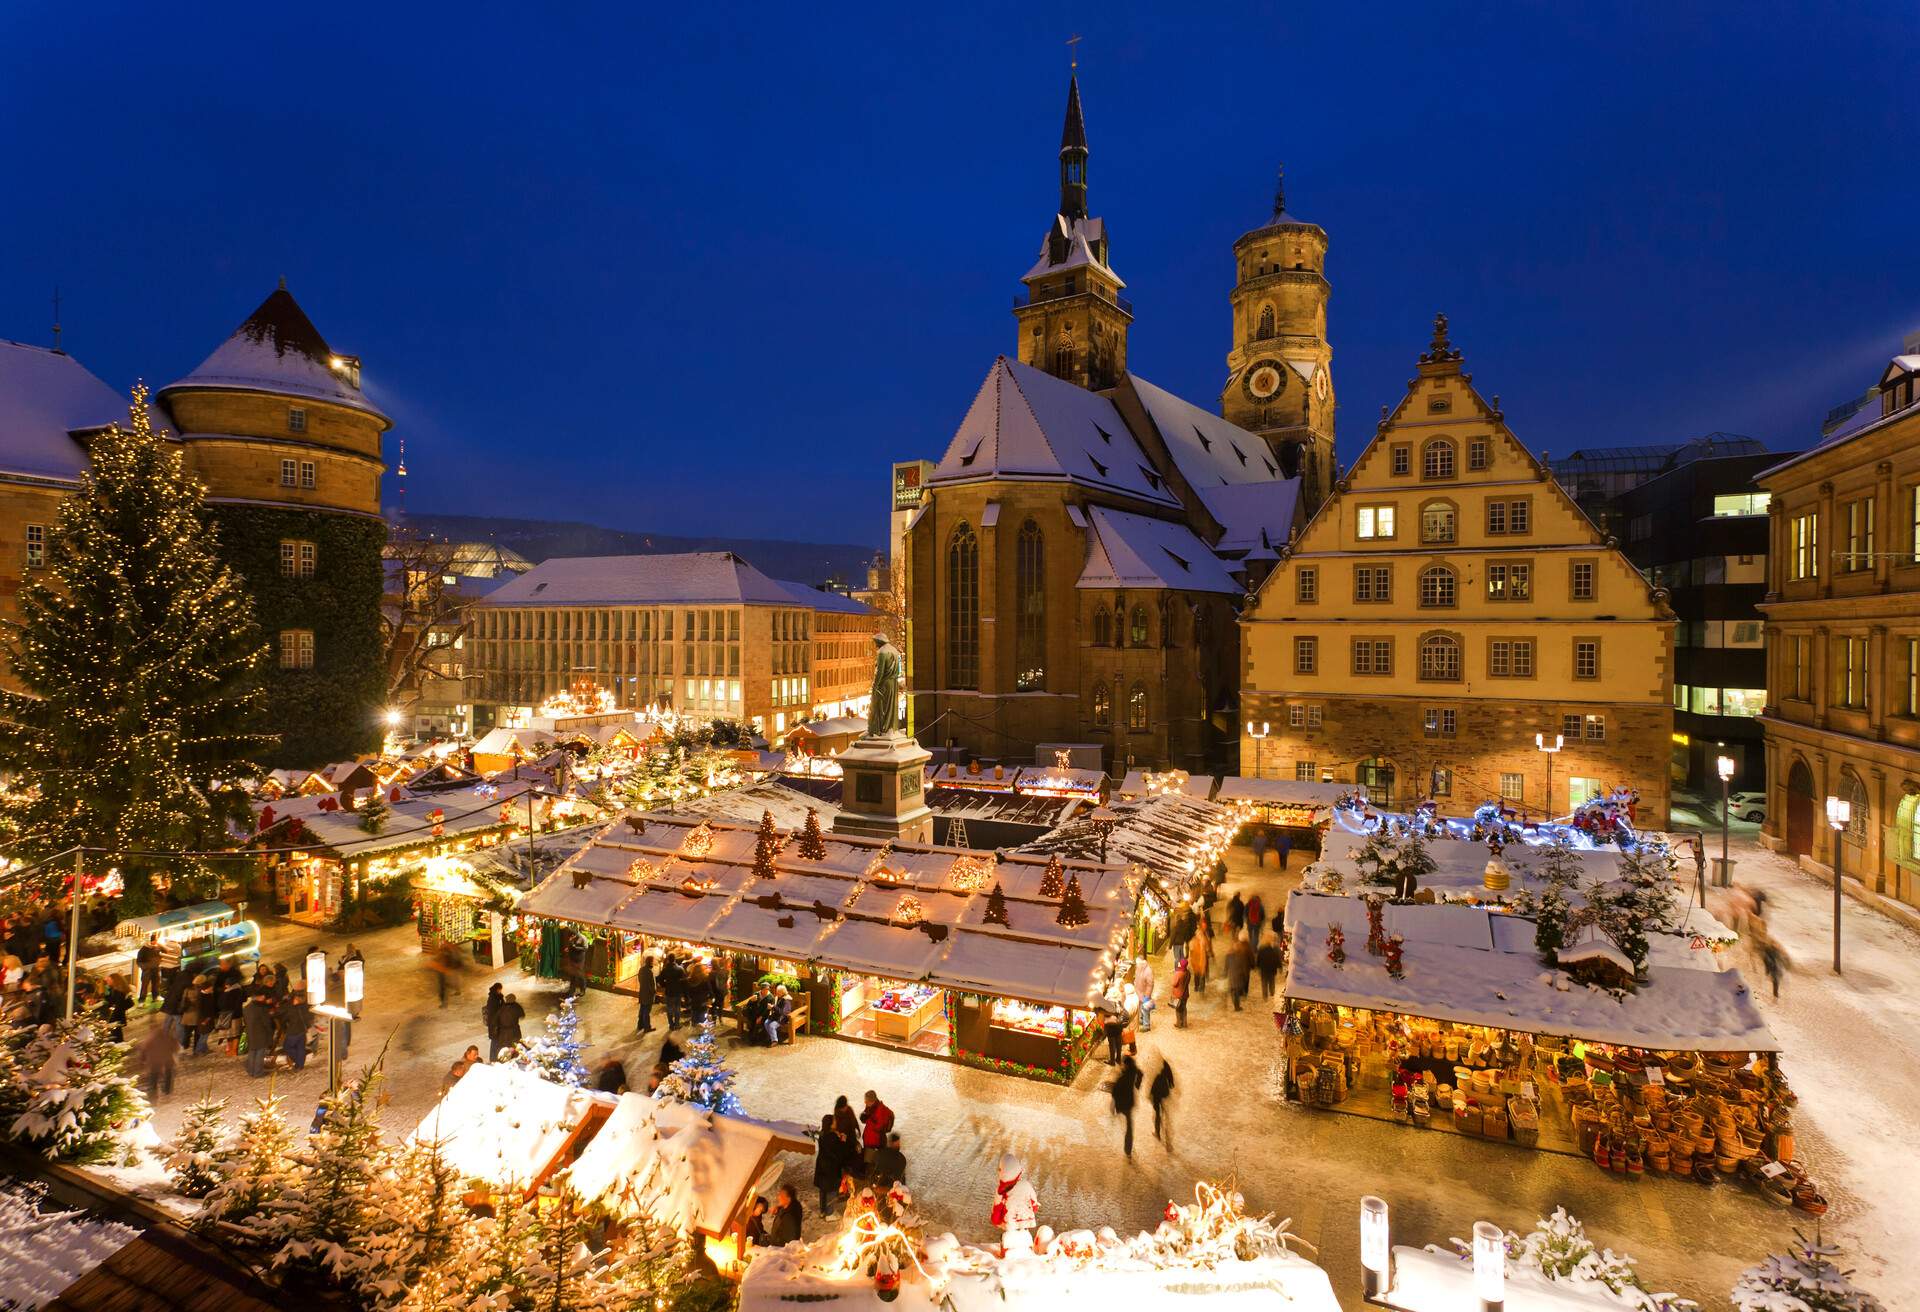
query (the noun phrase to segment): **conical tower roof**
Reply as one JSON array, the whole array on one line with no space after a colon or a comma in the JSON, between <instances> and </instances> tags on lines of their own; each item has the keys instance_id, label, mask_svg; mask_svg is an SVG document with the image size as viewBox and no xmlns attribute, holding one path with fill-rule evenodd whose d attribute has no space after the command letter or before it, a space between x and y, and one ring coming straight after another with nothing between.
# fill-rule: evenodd
<instances>
[{"instance_id":1,"label":"conical tower roof","mask_svg":"<svg viewBox=\"0 0 1920 1312\"><path fill-rule=\"evenodd\" d=\"M262 392L321 401L350 407L386 419L385 415L364 396L354 380L357 369L348 369L282 283L251 313L232 335L188 375L160 390L160 398L182 390L234 390Z\"/></svg>"},{"instance_id":2,"label":"conical tower roof","mask_svg":"<svg viewBox=\"0 0 1920 1312\"><path fill-rule=\"evenodd\" d=\"M1088 146L1079 91L1076 76L1070 78L1070 85L1061 145L1061 150L1077 149L1083 151L1087 150Z\"/></svg>"}]
</instances>

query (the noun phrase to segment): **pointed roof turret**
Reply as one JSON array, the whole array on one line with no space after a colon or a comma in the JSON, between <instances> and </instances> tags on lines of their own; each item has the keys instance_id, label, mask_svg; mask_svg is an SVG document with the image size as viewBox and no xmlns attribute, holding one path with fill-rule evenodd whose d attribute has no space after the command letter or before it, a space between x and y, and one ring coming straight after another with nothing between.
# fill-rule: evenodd
<instances>
[{"instance_id":1,"label":"pointed roof turret","mask_svg":"<svg viewBox=\"0 0 1920 1312\"><path fill-rule=\"evenodd\" d=\"M160 397L182 390L231 390L263 392L334 403L386 418L363 394L359 386L359 363L356 358L335 353L287 289L284 280L213 353L185 377L160 390Z\"/></svg>"},{"instance_id":2,"label":"pointed roof turret","mask_svg":"<svg viewBox=\"0 0 1920 1312\"><path fill-rule=\"evenodd\" d=\"M1088 148L1081 103L1076 75L1070 77L1069 93L1061 144L1062 153L1072 148L1085 152Z\"/></svg>"},{"instance_id":3,"label":"pointed roof turret","mask_svg":"<svg viewBox=\"0 0 1920 1312\"><path fill-rule=\"evenodd\" d=\"M1059 156L1061 193L1059 214L1069 220L1087 218L1087 160L1089 152L1076 76L1072 76Z\"/></svg>"}]
</instances>

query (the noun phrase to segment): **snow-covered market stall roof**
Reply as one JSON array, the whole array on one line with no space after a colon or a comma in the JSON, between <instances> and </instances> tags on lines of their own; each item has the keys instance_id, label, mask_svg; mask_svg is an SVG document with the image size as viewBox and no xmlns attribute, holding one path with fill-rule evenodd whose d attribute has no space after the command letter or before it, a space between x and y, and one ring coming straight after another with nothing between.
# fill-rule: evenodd
<instances>
[{"instance_id":1,"label":"snow-covered market stall roof","mask_svg":"<svg viewBox=\"0 0 1920 1312\"><path fill-rule=\"evenodd\" d=\"M1352 794L1352 785L1289 780L1222 776L1211 797L1218 802L1242 802L1258 805L1287 805L1314 808L1318 811L1330 811L1337 801Z\"/></svg>"},{"instance_id":2,"label":"snow-covered market stall roof","mask_svg":"<svg viewBox=\"0 0 1920 1312\"><path fill-rule=\"evenodd\" d=\"M774 779L764 779L757 782L722 788L701 796L686 798L658 808L664 814L757 824L763 814L771 813L777 828L798 830L810 809L815 812L823 825L830 823L836 808L835 804L824 802L811 793L790 787Z\"/></svg>"},{"instance_id":3,"label":"snow-covered market stall roof","mask_svg":"<svg viewBox=\"0 0 1920 1312\"><path fill-rule=\"evenodd\" d=\"M951 819L992 821L1012 825L1027 825L1042 830L1053 828L1092 804L1091 799L1036 796L950 786L930 776L922 799L936 815ZM810 796L824 818L838 809L842 794L841 778L788 776L783 779L781 787ZM777 822L781 812L774 811Z\"/></svg>"},{"instance_id":4,"label":"snow-covered market stall roof","mask_svg":"<svg viewBox=\"0 0 1920 1312\"><path fill-rule=\"evenodd\" d=\"M1048 859L825 834L819 859L807 860L789 833L768 874L755 874L756 829L751 826L645 812L615 823L522 900L520 913L1036 1003L1083 1008L1100 999L1141 891L1139 879L1123 865L1067 860L1064 872L1079 882L1088 923L1071 927L1058 924L1059 899L1040 894ZM1008 925L986 922L990 889L1003 890Z\"/></svg>"},{"instance_id":5,"label":"snow-covered market stall roof","mask_svg":"<svg viewBox=\"0 0 1920 1312\"><path fill-rule=\"evenodd\" d=\"M1177 884L1192 877L1228 844L1243 820L1236 808L1178 794L1162 794L1114 804L1111 811L1119 817L1105 843L1106 860L1141 866L1165 883ZM1084 812L1038 839L1016 850L1024 855L1060 855L1066 858L1098 861L1103 848L1099 826Z\"/></svg>"},{"instance_id":6,"label":"snow-covered market stall roof","mask_svg":"<svg viewBox=\"0 0 1920 1312\"><path fill-rule=\"evenodd\" d=\"M1059 765L1004 767L981 771L963 770L955 763L927 766L925 784L960 790L1073 800L1098 800L1106 784L1107 776L1102 770Z\"/></svg>"},{"instance_id":7,"label":"snow-covered market stall roof","mask_svg":"<svg viewBox=\"0 0 1920 1312\"><path fill-rule=\"evenodd\" d=\"M497 1188L534 1189L547 1178L590 1124L597 1124L612 1108L613 1096L549 1081L534 1073L506 1063L474 1064L425 1117L410 1137L410 1142L438 1142L443 1159L467 1179L481 1180Z\"/></svg>"},{"instance_id":8,"label":"snow-covered market stall roof","mask_svg":"<svg viewBox=\"0 0 1920 1312\"><path fill-rule=\"evenodd\" d=\"M1385 957L1367 953L1367 906L1361 899L1296 890L1289 896L1285 922L1292 938L1283 997L1468 1024L1658 1050L1751 1052L1780 1050L1738 971L1721 969L1704 939L1660 933L1650 935L1648 978L1625 995L1581 983L1541 961L1535 947L1533 919L1486 908L1460 905L1385 904L1384 933L1404 938L1401 978L1389 975ZM1329 926L1339 926L1345 938L1344 964L1331 962L1326 944Z\"/></svg>"},{"instance_id":9,"label":"snow-covered market stall roof","mask_svg":"<svg viewBox=\"0 0 1920 1312\"><path fill-rule=\"evenodd\" d=\"M622 1095L569 1170L568 1182L583 1196L602 1204L619 1217L644 1216L682 1231L696 1230L715 1237L724 1233L754 1194L759 1191L769 1168L783 1151L811 1156L815 1147L810 1139L758 1121L730 1116L680 1102L630 1092Z\"/></svg>"},{"instance_id":10,"label":"snow-covered market stall roof","mask_svg":"<svg viewBox=\"0 0 1920 1312\"><path fill-rule=\"evenodd\" d=\"M537 786L534 780L482 784L463 791L417 796L401 788L376 834L363 827L364 810L346 810L333 796L286 798L255 805L255 845L270 847L302 846L326 855L357 860L432 843L454 842L516 823L526 815L525 793Z\"/></svg>"}]
</instances>

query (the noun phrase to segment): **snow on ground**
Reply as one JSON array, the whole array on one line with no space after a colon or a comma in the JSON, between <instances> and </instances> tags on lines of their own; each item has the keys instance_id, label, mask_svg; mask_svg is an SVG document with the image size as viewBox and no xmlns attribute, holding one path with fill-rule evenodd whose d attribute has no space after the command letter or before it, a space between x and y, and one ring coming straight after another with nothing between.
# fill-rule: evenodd
<instances>
[{"instance_id":1,"label":"snow on ground","mask_svg":"<svg viewBox=\"0 0 1920 1312\"><path fill-rule=\"evenodd\" d=\"M1394 1243L1443 1245L1482 1218L1522 1232L1563 1203L1598 1242L1635 1257L1649 1283L1722 1307L1737 1274L1813 1219L1733 1185L1710 1189L1670 1179L1619 1180L1583 1160L1279 1103L1273 1088L1279 1035L1256 984L1244 1011L1231 1011L1218 978L1190 1007L1190 1028L1176 1031L1164 1004L1140 1046L1149 1077L1165 1057L1178 1078L1170 1147L1154 1141L1150 1109L1136 1114L1136 1155L1126 1160L1095 1059L1069 1089L823 1036L778 1049L728 1049L747 1114L816 1124L836 1095L876 1089L897 1113L913 1191L931 1229L985 1241L999 1153L1009 1148L1025 1157L1040 1197L1041 1220L1059 1230L1110 1225L1123 1233L1153 1227L1168 1199L1190 1200L1196 1177L1235 1177L1252 1210L1292 1218L1290 1229L1315 1245L1344 1305L1359 1306L1357 1199L1374 1192L1392 1204ZM1920 1273L1893 1260L1912 1213L1900 1178L1920 1137L1916 1044L1920 999L1898 988L1920 944L1873 912L1848 905L1852 968L1837 984L1823 970L1827 916L1819 884L1742 842L1738 873L1777 891L1774 927L1797 962L1778 1005L1760 991L1765 1016L1783 1043L1785 1067L1802 1100L1799 1149L1834 1203L1825 1230L1842 1241L1863 1282L1891 1306L1920 1306ZM446 1066L481 1035L480 1009L487 982L496 976L527 1005L529 1035L560 996L556 982L530 979L511 967L495 976L472 975L442 1010L410 925L353 936L368 957L367 1016L354 1028L353 1059L367 1061L385 1045L389 1103L382 1116L397 1141L434 1105ZM656 1057L660 1035L636 1036L633 1000L595 991L579 1007L593 1067L610 1052L623 1058L637 1083ZM157 1113L163 1138L210 1082L236 1099L230 1115L269 1084L247 1079L240 1059L219 1055L183 1060L176 1090ZM1230 889L1259 890L1270 910L1281 906L1299 873L1254 872L1247 848L1230 851ZM321 1056L300 1073L274 1079L296 1124L304 1124L326 1082ZM268 957L294 965L312 942L343 948L346 939L276 924L267 933ZM807 1235L822 1234L809 1161L792 1160L784 1177L805 1205ZM143 1013L129 1028L136 1040L151 1020ZM1163 997L1169 967L1156 963Z\"/></svg>"}]
</instances>

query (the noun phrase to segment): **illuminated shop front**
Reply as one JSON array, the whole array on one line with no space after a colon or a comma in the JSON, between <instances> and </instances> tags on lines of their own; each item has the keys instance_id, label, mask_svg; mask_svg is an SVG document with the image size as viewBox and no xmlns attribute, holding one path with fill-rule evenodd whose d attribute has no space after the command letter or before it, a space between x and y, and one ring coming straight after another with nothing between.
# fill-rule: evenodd
<instances>
[{"instance_id":1,"label":"illuminated shop front","mask_svg":"<svg viewBox=\"0 0 1920 1312\"><path fill-rule=\"evenodd\" d=\"M523 959L552 974L549 945L570 932L587 936L590 983L630 990L643 949L698 953L725 986L729 1010L763 979L792 980L797 1028L1048 1079L1071 1080L1099 1028L1090 1018L1118 967L1124 965L1142 880L1125 866L802 833L647 813L613 824L521 902Z\"/></svg>"}]
</instances>

